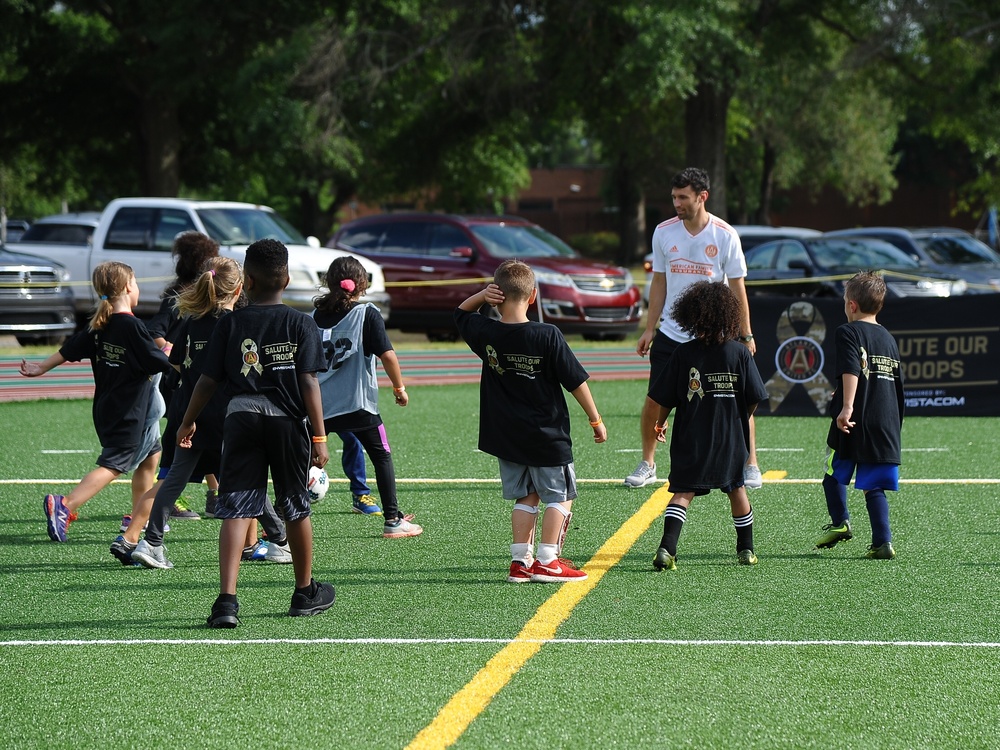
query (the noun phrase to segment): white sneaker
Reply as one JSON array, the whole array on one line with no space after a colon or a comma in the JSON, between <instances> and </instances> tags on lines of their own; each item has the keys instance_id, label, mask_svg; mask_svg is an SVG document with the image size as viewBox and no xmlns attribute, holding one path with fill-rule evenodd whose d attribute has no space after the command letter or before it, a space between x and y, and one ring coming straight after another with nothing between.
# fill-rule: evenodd
<instances>
[{"instance_id":1,"label":"white sneaker","mask_svg":"<svg viewBox=\"0 0 1000 750\"><path fill-rule=\"evenodd\" d=\"M757 489L761 488L763 483L762 474L758 466L750 464L745 465L743 473L744 485L747 489Z\"/></svg>"},{"instance_id":2,"label":"white sneaker","mask_svg":"<svg viewBox=\"0 0 1000 750\"><path fill-rule=\"evenodd\" d=\"M272 543L267 544L267 551L264 558L267 561L278 563L292 563L293 561L289 546L287 542L283 545Z\"/></svg>"},{"instance_id":3,"label":"white sneaker","mask_svg":"<svg viewBox=\"0 0 1000 750\"><path fill-rule=\"evenodd\" d=\"M136 562L147 568L162 569L172 569L173 563L166 558L165 549L165 545L154 546L150 545L145 539L141 539L132 553L132 559Z\"/></svg>"},{"instance_id":4,"label":"white sneaker","mask_svg":"<svg viewBox=\"0 0 1000 750\"><path fill-rule=\"evenodd\" d=\"M643 487L657 480L655 464L651 465L644 460L641 460L632 474L625 478L624 483L627 486L637 488Z\"/></svg>"},{"instance_id":5,"label":"white sneaker","mask_svg":"<svg viewBox=\"0 0 1000 750\"><path fill-rule=\"evenodd\" d=\"M383 533L383 537L389 539L412 537L420 535L423 530L420 525L414 524L405 519L400 519L393 523L388 522L384 524Z\"/></svg>"}]
</instances>

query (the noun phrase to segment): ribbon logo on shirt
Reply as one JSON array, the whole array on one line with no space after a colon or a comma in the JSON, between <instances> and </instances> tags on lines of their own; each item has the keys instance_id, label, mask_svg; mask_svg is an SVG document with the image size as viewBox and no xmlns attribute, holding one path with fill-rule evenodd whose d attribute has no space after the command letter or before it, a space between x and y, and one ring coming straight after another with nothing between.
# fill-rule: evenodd
<instances>
[{"instance_id":1,"label":"ribbon logo on shirt","mask_svg":"<svg viewBox=\"0 0 1000 750\"><path fill-rule=\"evenodd\" d=\"M697 368L692 367L689 371L689 377L687 398L690 402L696 393L700 398L704 398L704 392L701 381L701 376Z\"/></svg>"},{"instance_id":2,"label":"ribbon logo on shirt","mask_svg":"<svg viewBox=\"0 0 1000 750\"><path fill-rule=\"evenodd\" d=\"M491 345L487 345L486 350L488 366L496 371L498 375L504 375L504 368L500 367L499 356L496 351Z\"/></svg>"},{"instance_id":3,"label":"ribbon logo on shirt","mask_svg":"<svg viewBox=\"0 0 1000 750\"><path fill-rule=\"evenodd\" d=\"M833 387L823 373L824 355L821 345L826 336L826 325L821 313L814 305L806 301L797 301L788 306L779 318L776 329L776 336L779 344L775 357L776 371L765 384L769 395L769 406L771 413L776 413L781 404L791 391L798 386L804 387L820 414L824 414L832 395ZM798 333L804 328L804 333Z\"/></svg>"},{"instance_id":4,"label":"ribbon logo on shirt","mask_svg":"<svg viewBox=\"0 0 1000 750\"><path fill-rule=\"evenodd\" d=\"M241 374L246 377L251 370L255 370L258 374L262 374L263 368L260 363L257 344L251 339L247 339L242 342L241 348L242 352L243 366L241 369Z\"/></svg>"}]
</instances>

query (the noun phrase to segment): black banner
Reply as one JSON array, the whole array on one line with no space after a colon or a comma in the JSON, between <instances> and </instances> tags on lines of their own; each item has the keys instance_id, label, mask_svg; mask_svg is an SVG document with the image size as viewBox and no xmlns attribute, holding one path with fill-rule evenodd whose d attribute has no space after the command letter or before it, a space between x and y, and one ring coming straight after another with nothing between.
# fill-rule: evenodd
<instances>
[{"instance_id":1,"label":"black banner","mask_svg":"<svg viewBox=\"0 0 1000 750\"><path fill-rule=\"evenodd\" d=\"M878 319L897 339L904 376L907 415L1000 416L1000 293L942 298L905 298L888 300ZM835 385L834 334L837 327L847 321L842 299L807 299L758 296L750 298L751 316L757 347L755 361L771 398L758 406L758 413L791 416L827 416L827 405Z\"/></svg>"}]
</instances>

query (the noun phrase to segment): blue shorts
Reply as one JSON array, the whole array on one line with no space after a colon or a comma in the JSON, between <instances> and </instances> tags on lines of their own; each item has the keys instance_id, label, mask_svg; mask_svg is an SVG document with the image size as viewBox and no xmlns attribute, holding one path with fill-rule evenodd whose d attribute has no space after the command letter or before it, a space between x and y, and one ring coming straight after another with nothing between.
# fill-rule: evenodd
<instances>
[{"instance_id":1,"label":"blue shorts","mask_svg":"<svg viewBox=\"0 0 1000 750\"><path fill-rule=\"evenodd\" d=\"M856 472L855 485L856 489L865 491L878 489L894 491L898 491L899 475L899 466L895 464L875 463L858 463L848 459L841 458L836 450L830 450L826 462L826 473L834 478L839 484L848 486Z\"/></svg>"}]
</instances>

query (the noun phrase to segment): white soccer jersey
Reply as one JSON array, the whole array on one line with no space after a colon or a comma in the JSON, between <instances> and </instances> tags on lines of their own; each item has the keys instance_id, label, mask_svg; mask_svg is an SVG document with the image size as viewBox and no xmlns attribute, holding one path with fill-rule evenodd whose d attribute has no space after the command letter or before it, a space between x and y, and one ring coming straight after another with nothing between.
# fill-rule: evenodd
<instances>
[{"instance_id":1,"label":"white soccer jersey","mask_svg":"<svg viewBox=\"0 0 1000 750\"><path fill-rule=\"evenodd\" d=\"M739 238L735 230L726 222L709 213L709 222L703 230L693 237L680 219L675 217L658 225L654 231L652 239L652 271L666 273L666 297L661 317L659 329L668 337L682 343L692 338L676 324L669 314L675 301L686 288L699 281L725 282L728 278L744 278L747 272L746 263Z\"/></svg>"}]
</instances>

